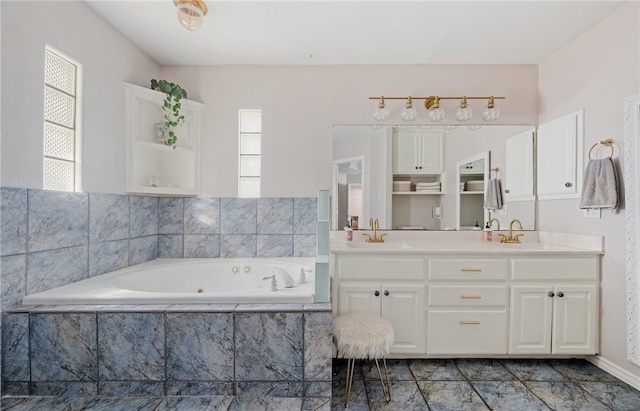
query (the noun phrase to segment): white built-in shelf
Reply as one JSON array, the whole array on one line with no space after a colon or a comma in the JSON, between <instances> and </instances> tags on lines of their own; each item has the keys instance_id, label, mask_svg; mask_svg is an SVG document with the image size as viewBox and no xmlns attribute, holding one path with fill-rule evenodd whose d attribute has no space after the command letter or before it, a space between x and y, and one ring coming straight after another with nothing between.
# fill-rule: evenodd
<instances>
[{"instance_id":1,"label":"white built-in shelf","mask_svg":"<svg viewBox=\"0 0 640 411\"><path fill-rule=\"evenodd\" d=\"M462 195L469 195L484 194L484 191L463 191L459 193Z\"/></svg>"},{"instance_id":2,"label":"white built-in shelf","mask_svg":"<svg viewBox=\"0 0 640 411\"><path fill-rule=\"evenodd\" d=\"M445 194L441 191L429 191L425 190L423 191L414 191L396 192L392 192L393 195L436 195Z\"/></svg>"},{"instance_id":3,"label":"white built-in shelf","mask_svg":"<svg viewBox=\"0 0 640 411\"><path fill-rule=\"evenodd\" d=\"M167 146L158 141L154 127L155 123L162 123L164 117L163 104L166 94L147 88L125 83L127 131L127 169L126 192L162 196L197 196L200 192L200 180L199 151L201 110L203 104L185 99L181 100L181 112L185 117L184 123L174 130L178 136L176 148Z\"/></svg>"}]
</instances>

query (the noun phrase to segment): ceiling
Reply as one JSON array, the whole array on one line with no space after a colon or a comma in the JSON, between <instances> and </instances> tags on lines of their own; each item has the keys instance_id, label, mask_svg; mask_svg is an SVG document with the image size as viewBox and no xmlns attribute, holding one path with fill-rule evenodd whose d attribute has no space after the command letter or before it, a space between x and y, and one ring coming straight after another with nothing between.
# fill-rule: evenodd
<instances>
[{"instance_id":1,"label":"ceiling","mask_svg":"<svg viewBox=\"0 0 640 411\"><path fill-rule=\"evenodd\" d=\"M161 65L330 65L359 64L537 64L621 6L625 2L607 1L310 1L221 1L205 0L209 11L200 30L192 33L180 26L173 0L84 0L92 8Z\"/></svg>"}]
</instances>

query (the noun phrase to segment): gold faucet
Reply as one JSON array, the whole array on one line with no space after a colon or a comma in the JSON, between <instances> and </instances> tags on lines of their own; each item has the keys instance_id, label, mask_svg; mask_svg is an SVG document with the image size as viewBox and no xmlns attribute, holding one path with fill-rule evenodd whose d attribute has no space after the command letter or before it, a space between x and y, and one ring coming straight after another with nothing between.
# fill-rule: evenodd
<instances>
[{"instance_id":1,"label":"gold faucet","mask_svg":"<svg viewBox=\"0 0 640 411\"><path fill-rule=\"evenodd\" d=\"M501 230L500 225L500 223L498 219L494 217L495 218L491 218L488 225L490 226L488 227L492 227L493 222L495 221L497 224L497 230L499 231Z\"/></svg>"},{"instance_id":2,"label":"gold faucet","mask_svg":"<svg viewBox=\"0 0 640 411\"><path fill-rule=\"evenodd\" d=\"M370 217L369 226L373 231L373 238L371 235L364 233L363 235L367 237L365 241L365 242L370 243L382 243L384 242L383 237L388 234L381 234L378 238L377 233L378 228L379 230L379 224L378 219L374 219Z\"/></svg>"},{"instance_id":3,"label":"gold faucet","mask_svg":"<svg viewBox=\"0 0 640 411\"><path fill-rule=\"evenodd\" d=\"M508 237L502 234L498 234L501 238L500 242L503 243L519 243L521 242L519 238L520 237L524 235L522 234L517 234L514 238L512 233L513 229L513 224L516 223L518 224L520 230L524 229L523 228L521 222L517 219L513 219L510 223L509 233Z\"/></svg>"}]
</instances>

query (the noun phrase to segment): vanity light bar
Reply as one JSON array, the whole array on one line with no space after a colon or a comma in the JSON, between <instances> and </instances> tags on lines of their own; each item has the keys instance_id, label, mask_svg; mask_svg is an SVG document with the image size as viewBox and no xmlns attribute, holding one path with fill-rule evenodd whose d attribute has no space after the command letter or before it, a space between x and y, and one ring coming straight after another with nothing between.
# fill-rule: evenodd
<instances>
[{"instance_id":1,"label":"vanity light bar","mask_svg":"<svg viewBox=\"0 0 640 411\"><path fill-rule=\"evenodd\" d=\"M444 109L440 108L440 100L460 100L460 104L455 114L458 121L467 121L473 116L473 110L466 100L488 100L487 106L482 111L482 118L486 121L493 121L499 118L501 109L495 106L495 100L507 98L503 96L435 96L425 96L375 96L369 97L369 100L378 100L378 107L374 113L374 119L378 121L384 121L388 119L390 114L389 109L385 107L385 99L390 100L406 100L406 107L402 111L402 119L405 121L413 121L418 114L412 104L412 100L424 100L424 106L428 111L431 121L439 121L443 119L445 115Z\"/></svg>"}]
</instances>

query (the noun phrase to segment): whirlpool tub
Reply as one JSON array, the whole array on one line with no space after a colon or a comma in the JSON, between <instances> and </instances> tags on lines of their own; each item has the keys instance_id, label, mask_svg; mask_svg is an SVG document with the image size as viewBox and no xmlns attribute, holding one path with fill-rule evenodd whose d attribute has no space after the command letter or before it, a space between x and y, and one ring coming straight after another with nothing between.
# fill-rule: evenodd
<instances>
[{"instance_id":1,"label":"whirlpool tub","mask_svg":"<svg viewBox=\"0 0 640 411\"><path fill-rule=\"evenodd\" d=\"M25 296L22 301L22 305L57 304L188 304L211 303L309 303L314 302L314 258L236 259L221 259L158 259L49 290Z\"/></svg>"}]
</instances>

